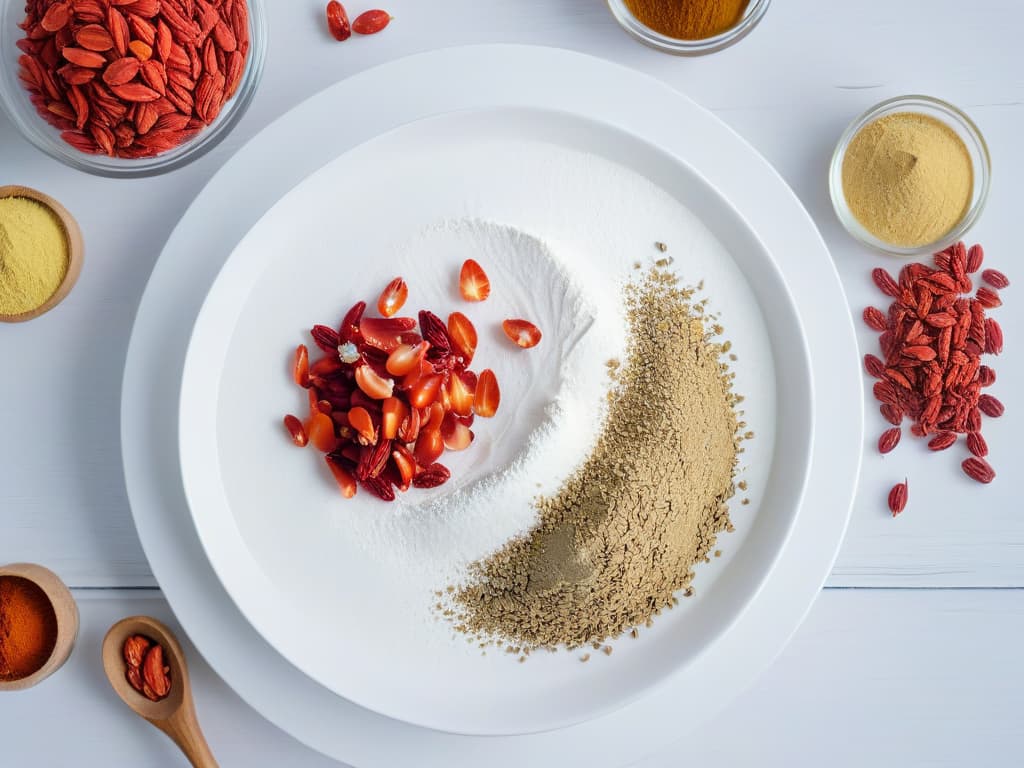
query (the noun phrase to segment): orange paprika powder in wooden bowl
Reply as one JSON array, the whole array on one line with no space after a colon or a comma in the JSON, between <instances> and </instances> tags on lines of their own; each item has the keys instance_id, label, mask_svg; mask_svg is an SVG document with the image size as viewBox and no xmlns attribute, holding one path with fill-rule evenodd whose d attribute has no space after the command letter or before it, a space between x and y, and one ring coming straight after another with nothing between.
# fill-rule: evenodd
<instances>
[{"instance_id":1,"label":"orange paprika powder in wooden bowl","mask_svg":"<svg viewBox=\"0 0 1024 768\"><path fill-rule=\"evenodd\" d=\"M0 567L0 692L30 688L48 677L63 665L70 655L77 637L79 622L78 609L68 588L53 572L39 565L22 563Z\"/></svg>"}]
</instances>

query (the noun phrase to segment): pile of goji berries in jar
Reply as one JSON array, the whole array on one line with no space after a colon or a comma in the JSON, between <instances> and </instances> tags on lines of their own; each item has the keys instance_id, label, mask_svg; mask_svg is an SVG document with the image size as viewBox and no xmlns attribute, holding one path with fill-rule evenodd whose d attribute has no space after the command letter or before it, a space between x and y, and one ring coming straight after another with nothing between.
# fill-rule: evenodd
<instances>
[{"instance_id":1,"label":"pile of goji berries in jar","mask_svg":"<svg viewBox=\"0 0 1024 768\"><path fill-rule=\"evenodd\" d=\"M910 434L927 439L930 451L951 449L962 435L970 456L960 464L965 475L981 483L991 483L996 473L988 461L988 446L981 433L983 417L996 418L1004 413L1002 401L982 390L996 383L995 369L981 361L983 355L999 355L1003 348L1003 329L987 312L1001 305L1000 290L1009 286L1009 280L1000 270L981 269L985 253L979 244L968 249L961 241L934 256L934 268L920 263L904 265L897 279L880 267L871 274L878 288L893 300L886 312L871 306L863 311L864 322L879 334L881 357L868 353L863 360L868 373L878 380L872 387L883 417L893 426L882 433L877 444L882 454L892 451L901 439L904 418L911 419ZM895 517L907 504L908 483L898 483L889 493L889 509ZM983 284L971 295L975 283L970 276L979 272Z\"/></svg>"},{"instance_id":2,"label":"pile of goji berries in jar","mask_svg":"<svg viewBox=\"0 0 1024 768\"><path fill-rule=\"evenodd\" d=\"M28 0L22 28L26 34L17 44L21 51L19 76L40 116L60 131L65 142L83 152L123 158L151 157L183 144L212 123L237 90L245 70L249 47L249 14L246 0Z\"/></svg>"}]
</instances>

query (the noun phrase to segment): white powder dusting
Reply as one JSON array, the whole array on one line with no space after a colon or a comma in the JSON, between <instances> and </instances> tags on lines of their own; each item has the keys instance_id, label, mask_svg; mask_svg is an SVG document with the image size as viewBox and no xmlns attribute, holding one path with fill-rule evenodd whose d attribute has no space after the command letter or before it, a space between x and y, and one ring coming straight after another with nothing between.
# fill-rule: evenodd
<instances>
[{"instance_id":1,"label":"white powder dusting","mask_svg":"<svg viewBox=\"0 0 1024 768\"><path fill-rule=\"evenodd\" d=\"M589 452L599 434L608 382L606 362L621 353L625 342L621 303L614 287L587 284L587 271L565 250L513 228L473 219L444 223L417 236L401 250L394 268L413 286L425 283L426 295L448 295L442 286L465 258L474 257L486 268L492 283L491 299L475 306L456 300L451 307L429 307L443 317L454 308L467 313L476 325L481 339L472 369L493 368L503 391L501 406L494 419L477 419L473 427L477 438L468 450L458 453L446 452L441 460L452 470L452 480L437 489L400 494L396 502L385 509L373 504L344 517L354 539L398 579L414 581L418 586L436 590L462 581L468 565L496 551L510 539L528 532L538 517L532 501L538 494L554 492ZM528 351L515 347L500 332L501 319L521 316L535 322L545 335L540 345Z\"/></svg>"}]
</instances>

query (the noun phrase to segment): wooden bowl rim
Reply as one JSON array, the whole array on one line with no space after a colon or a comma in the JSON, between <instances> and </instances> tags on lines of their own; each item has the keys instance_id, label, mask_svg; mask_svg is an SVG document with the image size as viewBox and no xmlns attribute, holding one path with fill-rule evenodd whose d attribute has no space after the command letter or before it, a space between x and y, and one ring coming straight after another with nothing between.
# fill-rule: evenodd
<instances>
[{"instance_id":1,"label":"wooden bowl rim","mask_svg":"<svg viewBox=\"0 0 1024 768\"><path fill-rule=\"evenodd\" d=\"M49 657L40 668L28 676L14 680L0 681L0 691L22 690L33 687L47 678L63 666L72 653L79 631L79 614L77 605L70 590L54 572L43 566L31 563L14 563L0 566L0 576L11 576L23 578L37 585L44 593L49 600L54 610L57 622L57 639Z\"/></svg>"},{"instance_id":2,"label":"wooden bowl rim","mask_svg":"<svg viewBox=\"0 0 1024 768\"><path fill-rule=\"evenodd\" d=\"M63 205L53 198L33 188L17 185L0 186L0 199L19 197L30 199L44 205L53 212L61 223L68 249L68 266L64 278L53 294L42 304L35 308L22 313L11 315L0 314L0 322L15 323L31 320L51 310L66 298L76 283L80 274L84 257L84 243L79 225L75 219Z\"/></svg>"}]
</instances>

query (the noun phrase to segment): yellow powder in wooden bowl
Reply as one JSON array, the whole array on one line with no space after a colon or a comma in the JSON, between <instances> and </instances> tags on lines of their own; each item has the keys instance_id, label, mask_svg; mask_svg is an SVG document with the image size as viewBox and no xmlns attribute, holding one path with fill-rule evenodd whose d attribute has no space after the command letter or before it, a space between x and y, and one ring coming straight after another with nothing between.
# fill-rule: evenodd
<instances>
[{"instance_id":1,"label":"yellow powder in wooden bowl","mask_svg":"<svg viewBox=\"0 0 1024 768\"><path fill-rule=\"evenodd\" d=\"M36 309L49 300L62 284L69 268L69 246L66 232L60 219L51 209L39 202L25 197L0 197L0 316L16 316Z\"/></svg>"}]
</instances>

